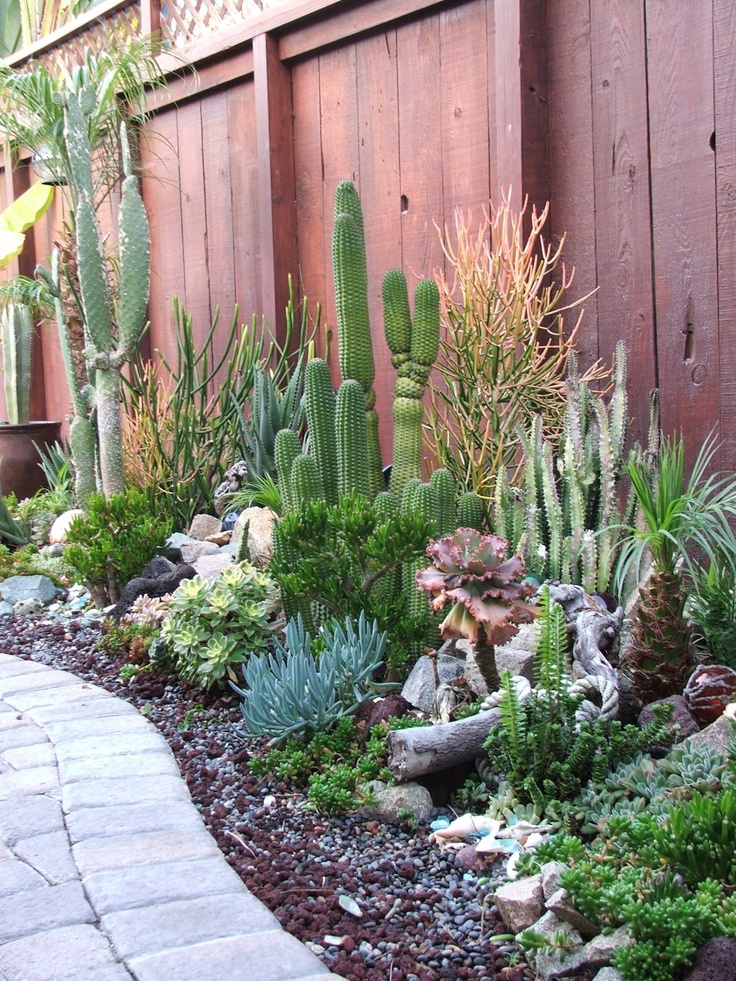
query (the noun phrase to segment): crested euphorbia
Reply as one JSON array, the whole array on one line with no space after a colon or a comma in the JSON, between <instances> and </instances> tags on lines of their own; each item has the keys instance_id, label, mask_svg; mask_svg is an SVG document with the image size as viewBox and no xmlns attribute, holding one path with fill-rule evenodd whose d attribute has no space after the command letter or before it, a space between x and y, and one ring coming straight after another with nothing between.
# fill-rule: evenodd
<instances>
[{"instance_id":1,"label":"crested euphorbia","mask_svg":"<svg viewBox=\"0 0 736 981\"><path fill-rule=\"evenodd\" d=\"M458 528L454 534L431 542L427 549L427 556L433 564L417 573L417 585L430 594L432 610L437 611L452 603L452 608L440 626L440 634L445 639L466 638L475 645L484 644L491 646L505 643L516 635L519 623L528 622L537 614L536 609L523 601L536 590L532 584L520 581L525 571L523 559L518 554L506 559L508 542L496 535L485 535L471 528Z\"/></svg>"}]
</instances>

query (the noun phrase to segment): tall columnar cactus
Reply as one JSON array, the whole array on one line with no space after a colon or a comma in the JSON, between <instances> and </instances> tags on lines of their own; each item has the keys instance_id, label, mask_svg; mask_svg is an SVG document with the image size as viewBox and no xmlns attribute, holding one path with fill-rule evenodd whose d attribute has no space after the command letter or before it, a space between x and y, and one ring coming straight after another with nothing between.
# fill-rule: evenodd
<instances>
[{"instance_id":1,"label":"tall columnar cactus","mask_svg":"<svg viewBox=\"0 0 736 981\"><path fill-rule=\"evenodd\" d=\"M311 447L323 484L325 499L329 505L337 505L337 446L335 430L335 399L329 367L324 360L315 358L308 362L305 375L304 407L308 427Z\"/></svg>"},{"instance_id":2,"label":"tall columnar cactus","mask_svg":"<svg viewBox=\"0 0 736 981\"><path fill-rule=\"evenodd\" d=\"M27 423L29 419L29 401L30 395L32 346L34 325L30 308L22 303L8 303L3 310L0 319L2 346L5 397L8 422L14 425Z\"/></svg>"},{"instance_id":3,"label":"tall columnar cactus","mask_svg":"<svg viewBox=\"0 0 736 981\"><path fill-rule=\"evenodd\" d=\"M85 115L93 110L95 95L89 89L78 95L72 91L67 92L64 113L64 137L71 167L76 233L80 307L84 319L86 367L91 386L89 391L79 389L72 372L67 326L60 300L58 261L51 275L52 288L57 300L56 309L75 416L83 420L76 428L76 440L71 444L74 456L76 443L82 456L74 458L76 474L89 465L91 426L96 421L96 447L102 491L108 496L124 491L124 483L120 412L120 392L121 370L133 354L144 327L150 284L150 241L147 217L132 166L126 128L121 124L120 138L124 176L119 214L119 283L116 297L109 281L103 236L97 220L93 195L93 161ZM81 493L80 505L88 496L89 479L81 478L77 486Z\"/></svg>"},{"instance_id":4,"label":"tall columnar cactus","mask_svg":"<svg viewBox=\"0 0 736 981\"><path fill-rule=\"evenodd\" d=\"M369 458L368 463L370 499L383 488L382 466L378 430L378 418L375 409L376 394L373 387L375 371L369 316L366 257L362 211L359 198L353 184L347 180L338 184L335 196L335 218L332 247L338 334L338 354L343 381L352 380L359 382L364 395Z\"/></svg>"},{"instance_id":5,"label":"tall columnar cactus","mask_svg":"<svg viewBox=\"0 0 736 981\"><path fill-rule=\"evenodd\" d=\"M391 489L400 498L407 480L416 477L421 478L422 466L422 424L424 415L422 401L430 373L438 354L440 329L439 292L433 280L420 280L415 291L415 306L413 323L410 313L406 280L402 270L388 270L383 281L384 332L391 354L392 365L398 370L393 408L394 429Z\"/></svg>"}]
</instances>

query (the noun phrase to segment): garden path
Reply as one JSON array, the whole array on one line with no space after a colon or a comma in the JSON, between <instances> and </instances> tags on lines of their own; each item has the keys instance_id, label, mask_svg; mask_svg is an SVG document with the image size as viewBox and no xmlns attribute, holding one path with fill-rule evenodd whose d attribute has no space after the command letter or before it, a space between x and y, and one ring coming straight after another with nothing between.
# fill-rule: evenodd
<instances>
[{"instance_id":1,"label":"garden path","mask_svg":"<svg viewBox=\"0 0 736 981\"><path fill-rule=\"evenodd\" d=\"M0 981L267 981L316 981L332 974L308 948L282 930L277 920L249 891L226 862L194 806L166 741L133 706L70 674L0 652Z\"/></svg>"}]
</instances>

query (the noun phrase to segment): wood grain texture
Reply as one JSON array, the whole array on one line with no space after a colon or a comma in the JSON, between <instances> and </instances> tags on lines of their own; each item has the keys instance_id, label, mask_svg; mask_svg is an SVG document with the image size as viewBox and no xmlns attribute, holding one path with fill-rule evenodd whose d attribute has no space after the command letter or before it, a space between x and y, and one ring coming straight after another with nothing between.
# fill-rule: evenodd
<instances>
[{"instance_id":1,"label":"wood grain texture","mask_svg":"<svg viewBox=\"0 0 736 981\"><path fill-rule=\"evenodd\" d=\"M207 255L209 274L209 318L213 318L219 306L224 322L229 322L236 300L235 287L234 234L234 204L232 196L231 158L237 161L238 149L244 140L242 130L229 130L228 98L225 93L208 94L202 101L202 130L205 202ZM216 342L215 354L221 353Z\"/></svg>"},{"instance_id":2,"label":"wood grain texture","mask_svg":"<svg viewBox=\"0 0 736 981\"><path fill-rule=\"evenodd\" d=\"M149 218L151 242L151 287L149 303L149 316L151 324L149 334L151 350L159 349L171 363L176 351L171 308L172 297L177 296L185 302L184 246L180 190L177 110L171 110L157 115L147 122L141 144L141 161L143 174L142 191Z\"/></svg>"},{"instance_id":3,"label":"wood grain texture","mask_svg":"<svg viewBox=\"0 0 736 981\"><path fill-rule=\"evenodd\" d=\"M234 295L239 306L241 319L249 324L254 314L259 317L263 308L261 278L262 262L258 189L258 163L255 136L255 105L253 80L249 78L227 90L228 131L230 135L230 169L234 262Z\"/></svg>"},{"instance_id":4,"label":"wood grain texture","mask_svg":"<svg viewBox=\"0 0 736 981\"><path fill-rule=\"evenodd\" d=\"M327 294L327 270L324 260L325 200L323 195L322 132L320 114L320 58L312 58L296 62L291 70L294 123L295 191L298 253L298 266L295 284L300 298L306 298L311 311L315 316L317 303L323 303ZM315 339L319 355L324 356L323 331Z\"/></svg>"},{"instance_id":5,"label":"wood grain texture","mask_svg":"<svg viewBox=\"0 0 736 981\"><path fill-rule=\"evenodd\" d=\"M592 364L602 354L597 325L595 221L595 201L593 155L593 117L590 88L591 64L590 39L590 10L588 0L572 0L563 7L552 3L548 9L548 65L550 215L544 237L556 245L566 236L563 258L568 269L575 268L575 277L567 296L569 303L585 298L584 328L577 337L582 367ZM568 324L575 324L579 310L572 310L565 318Z\"/></svg>"},{"instance_id":6,"label":"wood grain texture","mask_svg":"<svg viewBox=\"0 0 736 981\"><path fill-rule=\"evenodd\" d=\"M723 442L721 464L724 469L736 470L736 60L733 55L736 44L736 8L730 0L714 0L714 32L715 154L717 219L719 352L720 358L720 437Z\"/></svg>"},{"instance_id":7,"label":"wood grain texture","mask_svg":"<svg viewBox=\"0 0 736 981\"><path fill-rule=\"evenodd\" d=\"M625 340L629 361L629 413L632 418L632 435L643 442L647 436L649 393L657 385L649 180L645 23L643 9L624 0L606 0L591 6L591 62L595 188L595 252L598 284L597 315L599 354L609 363L618 339Z\"/></svg>"},{"instance_id":8,"label":"wood grain texture","mask_svg":"<svg viewBox=\"0 0 736 981\"><path fill-rule=\"evenodd\" d=\"M670 0L646 0L651 173L657 345L663 428L667 433L687 432L687 452L690 463L719 418L719 379L717 263L713 246L716 236L715 165L710 143L713 130L713 25L711 0L694 0L686 5L675 4Z\"/></svg>"}]
</instances>

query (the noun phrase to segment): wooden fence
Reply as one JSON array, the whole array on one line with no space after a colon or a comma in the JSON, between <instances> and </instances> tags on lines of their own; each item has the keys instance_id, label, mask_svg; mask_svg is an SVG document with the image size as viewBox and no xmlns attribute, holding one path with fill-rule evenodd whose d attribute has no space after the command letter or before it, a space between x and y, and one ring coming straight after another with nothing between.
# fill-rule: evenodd
<instances>
[{"instance_id":1,"label":"wooden fence","mask_svg":"<svg viewBox=\"0 0 736 981\"><path fill-rule=\"evenodd\" d=\"M549 4L541 0L315 0L288 2L239 21L228 7L229 26L188 42L181 12L174 31L170 4L112 4L108 15L143 28L159 24L197 69L172 78L168 93L156 95L143 146L144 190L152 232L151 345L172 353L171 296L179 295L203 335L219 304L227 321L237 300L244 320L261 313L281 333L289 272L312 305L321 300L324 319L334 325L330 248L334 188L345 177L359 188L366 221L369 284L383 444L388 449L393 376L382 334L379 290L384 270L400 265L408 275L429 275L443 261L436 225L452 224L456 207L477 215L509 187L518 206L525 194L539 206L551 200L550 236L566 235L565 260L576 267L575 296L589 295L580 340L584 362L610 357L619 338L629 346L630 407L638 436L645 433L649 390L659 385L665 429L685 432L692 455L715 426L724 441L720 464L736 469L736 10L730 0L567 0ZM43 384L35 394L36 408L57 419L68 412L57 344L49 331L43 335ZM54 218L36 236L22 262L27 269L49 249ZM6 175L1 195L5 201L29 178Z\"/></svg>"}]
</instances>

